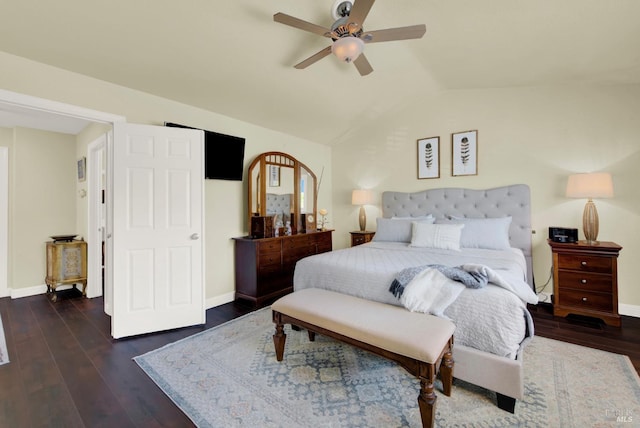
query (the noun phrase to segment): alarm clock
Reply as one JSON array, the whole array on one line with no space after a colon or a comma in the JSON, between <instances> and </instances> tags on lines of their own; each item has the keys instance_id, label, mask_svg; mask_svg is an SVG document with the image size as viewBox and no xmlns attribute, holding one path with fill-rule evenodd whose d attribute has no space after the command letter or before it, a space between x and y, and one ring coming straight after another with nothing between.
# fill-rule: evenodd
<instances>
[{"instance_id":1,"label":"alarm clock","mask_svg":"<svg viewBox=\"0 0 640 428\"><path fill-rule=\"evenodd\" d=\"M307 231L311 231L315 230L314 217L312 214L303 213L299 216L301 217L299 233L306 233Z\"/></svg>"}]
</instances>

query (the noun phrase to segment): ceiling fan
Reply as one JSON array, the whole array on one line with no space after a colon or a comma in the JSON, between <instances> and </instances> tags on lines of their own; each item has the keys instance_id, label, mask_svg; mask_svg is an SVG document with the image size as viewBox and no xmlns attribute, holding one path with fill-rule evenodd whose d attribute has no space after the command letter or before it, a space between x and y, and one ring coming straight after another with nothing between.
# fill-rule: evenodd
<instances>
[{"instance_id":1,"label":"ceiling fan","mask_svg":"<svg viewBox=\"0 0 640 428\"><path fill-rule=\"evenodd\" d=\"M425 24L371 31L364 31L363 24L375 0L336 0L331 13L335 20L330 29L311 23L283 13L275 13L274 21L326 37L333 40L332 44L294 66L297 69L303 69L332 53L341 60L348 63L353 63L362 77L369 74L374 70L363 53L364 45L370 43L422 38L426 31Z\"/></svg>"}]
</instances>

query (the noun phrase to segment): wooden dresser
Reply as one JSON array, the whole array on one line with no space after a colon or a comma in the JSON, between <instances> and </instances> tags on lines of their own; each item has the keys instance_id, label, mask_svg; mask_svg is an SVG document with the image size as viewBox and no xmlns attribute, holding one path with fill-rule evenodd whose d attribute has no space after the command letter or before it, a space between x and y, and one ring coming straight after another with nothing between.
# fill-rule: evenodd
<instances>
[{"instance_id":1,"label":"wooden dresser","mask_svg":"<svg viewBox=\"0 0 640 428\"><path fill-rule=\"evenodd\" d=\"M258 239L246 237L235 238L235 281L236 285L235 298L248 300L259 307L271 302L277 298L293 291L293 275L296 262L304 257L325 252L332 251L332 230L303 233L287 236Z\"/></svg>"},{"instance_id":2,"label":"wooden dresser","mask_svg":"<svg viewBox=\"0 0 640 428\"><path fill-rule=\"evenodd\" d=\"M620 317L618 313L617 270L617 258L622 247L615 243L603 241L593 244L582 241L575 243L559 243L548 240L552 250L553 261L554 301L553 310L555 316L565 316L569 314L575 314L600 318L607 324L614 326L620 326Z\"/></svg>"}]
</instances>

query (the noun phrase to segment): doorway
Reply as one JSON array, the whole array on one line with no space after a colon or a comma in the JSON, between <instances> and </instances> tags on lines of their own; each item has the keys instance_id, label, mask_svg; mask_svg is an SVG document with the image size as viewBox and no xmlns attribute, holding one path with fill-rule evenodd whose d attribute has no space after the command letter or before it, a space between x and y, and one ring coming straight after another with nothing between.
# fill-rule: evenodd
<instances>
[{"instance_id":1,"label":"doorway","mask_svg":"<svg viewBox=\"0 0 640 428\"><path fill-rule=\"evenodd\" d=\"M32 115L39 120L45 115L49 118L54 117L65 119L73 118L91 123L92 122L114 126L115 123L123 123L127 121L123 116L115 115L35 97L0 89L0 107L12 110L18 110ZM7 269L3 269L1 263L8 263L8 251L4 253L5 257L2 257L6 241L2 235L4 229L8 230L8 216L3 216L0 211L0 298L2 296L4 284L6 288L6 295L10 294ZM2 177L4 173L0 173L0 199L8 193L8 184L4 185ZM95 263L101 264L101 260L94 260L95 254L88 255L88 266ZM3 150L0 150L0 168L3 162ZM106 155L102 154L104 165L106 165ZM6 203L0 205L8 208L8 197ZM7 159L8 166L8 154Z\"/></svg>"}]
</instances>

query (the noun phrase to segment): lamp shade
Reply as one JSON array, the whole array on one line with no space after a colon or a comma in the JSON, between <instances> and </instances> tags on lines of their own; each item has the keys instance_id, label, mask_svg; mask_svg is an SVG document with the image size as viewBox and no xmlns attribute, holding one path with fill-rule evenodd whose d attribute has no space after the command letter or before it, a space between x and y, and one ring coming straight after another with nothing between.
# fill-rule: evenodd
<instances>
[{"instance_id":1,"label":"lamp shade","mask_svg":"<svg viewBox=\"0 0 640 428\"><path fill-rule=\"evenodd\" d=\"M612 198L614 195L612 178L609 173L582 173L580 174L574 174L569 176L566 191L566 196L572 198L585 198L589 199L594 198Z\"/></svg>"},{"instance_id":2,"label":"lamp shade","mask_svg":"<svg viewBox=\"0 0 640 428\"><path fill-rule=\"evenodd\" d=\"M353 190L352 195L352 205L366 205L373 204L375 201L373 192L371 190L361 189L356 189L358 190Z\"/></svg>"},{"instance_id":3,"label":"lamp shade","mask_svg":"<svg viewBox=\"0 0 640 428\"><path fill-rule=\"evenodd\" d=\"M352 36L345 36L334 41L331 48L332 53L342 61L349 63L357 59L364 49L364 42L359 38Z\"/></svg>"}]
</instances>

